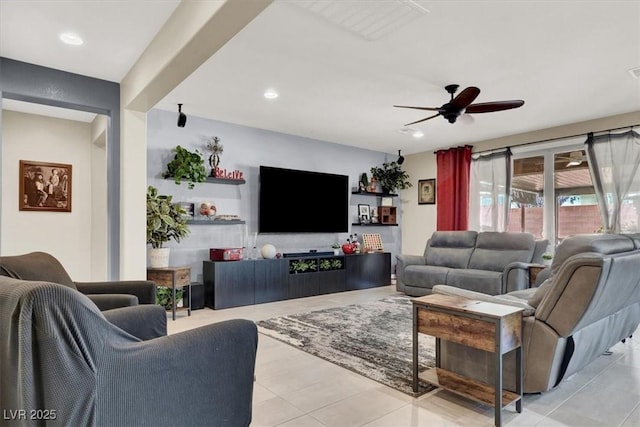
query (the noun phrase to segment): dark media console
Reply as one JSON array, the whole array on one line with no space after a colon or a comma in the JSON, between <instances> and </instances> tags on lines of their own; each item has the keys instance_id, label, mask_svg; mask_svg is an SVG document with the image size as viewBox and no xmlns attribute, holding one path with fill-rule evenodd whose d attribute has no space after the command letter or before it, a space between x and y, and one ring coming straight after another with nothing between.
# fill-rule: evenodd
<instances>
[{"instance_id":1,"label":"dark media console","mask_svg":"<svg viewBox=\"0 0 640 427\"><path fill-rule=\"evenodd\" d=\"M300 257L294 255L279 259L262 259L235 261L203 261L203 276L205 299L205 305L210 308L219 309L353 290L389 285L391 281L391 257L389 252L382 253L335 255L331 252L317 252L312 254L306 253Z\"/></svg>"}]
</instances>

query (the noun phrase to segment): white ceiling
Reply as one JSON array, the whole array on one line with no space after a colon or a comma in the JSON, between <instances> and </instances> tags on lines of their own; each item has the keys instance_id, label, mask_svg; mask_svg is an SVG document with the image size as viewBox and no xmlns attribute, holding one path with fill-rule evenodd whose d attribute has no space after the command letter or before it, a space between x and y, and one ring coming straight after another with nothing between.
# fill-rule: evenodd
<instances>
[{"instance_id":1,"label":"white ceiling","mask_svg":"<svg viewBox=\"0 0 640 427\"><path fill-rule=\"evenodd\" d=\"M493 1L351 0L293 1L277 0L161 102L156 107L175 112L180 101L186 114L383 151L413 153L636 111L640 111L640 79L634 79L627 70L640 66L640 1ZM179 2L174 0L96 1L24 1L0 0L0 56L114 81L120 81ZM428 116L421 111L392 108L394 104L438 107L450 99L442 87L451 83L479 87L482 91L476 102L516 99L525 99L525 106L515 110L475 115L472 124L463 119L452 125L440 117L410 127L425 133L421 140L400 132L404 124ZM58 32L72 29L84 37L86 45L76 48L63 45L57 41ZM273 101L261 97L266 88L276 89L281 96Z\"/></svg>"}]
</instances>

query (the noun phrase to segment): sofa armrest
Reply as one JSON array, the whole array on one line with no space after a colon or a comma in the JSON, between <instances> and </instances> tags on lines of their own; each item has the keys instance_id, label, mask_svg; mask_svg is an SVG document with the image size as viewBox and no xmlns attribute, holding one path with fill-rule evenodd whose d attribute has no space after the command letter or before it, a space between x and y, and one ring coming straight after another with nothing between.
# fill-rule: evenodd
<instances>
[{"instance_id":1,"label":"sofa armrest","mask_svg":"<svg viewBox=\"0 0 640 427\"><path fill-rule=\"evenodd\" d=\"M531 287L530 274L529 268L534 264L522 262L512 262L504 267L502 281L502 293L505 294L514 291L525 289Z\"/></svg>"},{"instance_id":2,"label":"sofa armrest","mask_svg":"<svg viewBox=\"0 0 640 427\"><path fill-rule=\"evenodd\" d=\"M251 423L253 387L258 336L255 323L247 320L237 319L220 322L179 333L146 341L111 346L107 351L113 353L103 361L110 366L102 366L103 371L110 372L100 390L105 416L102 425L143 425L166 426L186 425L247 426ZM170 383L171 397L167 399L167 387ZM116 408L132 408L125 412Z\"/></svg>"},{"instance_id":3,"label":"sofa armrest","mask_svg":"<svg viewBox=\"0 0 640 427\"><path fill-rule=\"evenodd\" d=\"M163 306L146 304L130 307L119 308L106 311L102 313L109 322L139 339L144 341L155 338L161 337L167 335L167 318L166 311Z\"/></svg>"},{"instance_id":4,"label":"sofa armrest","mask_svg":"<svg viewBox=\"0 0 640 427\"><path fill-rule=\"evenodd\" d=\"M156 285L153 281L141 280L134 280L130 281L115 281L93 282L75 282L77 289L82 293L86 295L93 294L128 294L135 295L138 299L140 304L156 304Z\"/></svg>"},{"instance_id":5,"label":"sofa armrest","mask_svg":"<svg viewBox=\"0 0 640 427\"><path fill-rule=\"evenodd\" d=\"M137 306L139 302L137 297L135 295L127 294L90 294L86 296L102 311L132 306Z\"/></svg>"},{"instance_id":6,"label":"sofa armrest","mask_svg":"<svg viewBox=\"0 0 640 427\"><path fill-rule=\"evenodd\" d=\"M426 260L424 256L399 254L395 256L397 261L396 266L396 287L397 291L404 292L405 288L404 277L404 270L407 266L412 265L426 265Z\"/></svg>"}]
</instances>

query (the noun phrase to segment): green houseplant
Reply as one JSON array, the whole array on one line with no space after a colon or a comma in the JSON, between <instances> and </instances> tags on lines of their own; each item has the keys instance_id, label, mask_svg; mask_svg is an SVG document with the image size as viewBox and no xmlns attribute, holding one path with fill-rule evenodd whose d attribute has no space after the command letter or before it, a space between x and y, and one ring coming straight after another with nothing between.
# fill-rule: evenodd
<instances>
[{"instance_id":1,"label":"green houseplant","mask_svg":"<svg viewBox=\"0 0 640 427\"><path fill-rule=\"evenodd\" d=\"M173 159L167 165L167 170L163 175L164 178L173 178L175 183L179 185L183 180L188 181L188 188L193 189L196 183L204 182L207 176L203 156L197 149L192 152L178 145L174 150L175 154Z\"/></svg>"},{"instance_id":2,"label":"green houseplant","mask_svg":"<svg viewBox=\"0 0 640 427\"><path fill-rule=\"evenodd\" d=\"M372 167L371 172L372 174L380 184L384 194L392 193L397 189L406 189L413 186L409 180L409 176L396 161L382 163L382 167Z\"/></svg>"},{"instance_id":3,"label":"green houseplant","mask_svg":"<svg viewBox=\"0 0 640 427\"><path fill-rule=\"evenodd\" d=\"M151 244L150 257L150 263L152 268L160 268L168 266L169 248L164 248L163 244L173 239L177 242L188 235L189 231L186 220L183 216L185 212L179 205L172 202L172 196L159 195L157 190L154 186L149 186L147 192L147 200L146 204L147 210L147 226L146 230L147 244Z\"/></svg>"}]
</instances>

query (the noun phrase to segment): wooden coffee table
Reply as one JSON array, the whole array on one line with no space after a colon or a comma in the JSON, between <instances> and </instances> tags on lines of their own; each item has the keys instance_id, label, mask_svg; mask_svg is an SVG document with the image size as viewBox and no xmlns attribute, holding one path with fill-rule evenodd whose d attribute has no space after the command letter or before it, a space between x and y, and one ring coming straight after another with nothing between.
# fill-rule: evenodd
<instances>
[{"instance_id":1,"label":"wooden coffee table","mask_svg":"<svg viewBox=\"0 0 640 427\"><path fill-rule=\"evenodd\" d=\"M500 426L502 422L501 416L503 407L515 401L518 414L522 411L523 380L522 351L521 345L522 333L522 308L439 294L432 294L427 296L413 299L413 391L418 392L418 381L422 380L478 402L494 406L495 410L495 425ZM441 368L440 341L444 340L483 350L494 354L495 373L494 386L461 375ZM419 333L427 334L436 337L436 367L420 373L418 371L418 345ZM503 389L503 355L516 349L516 393Z\"/></svg>"}]
</instances>

